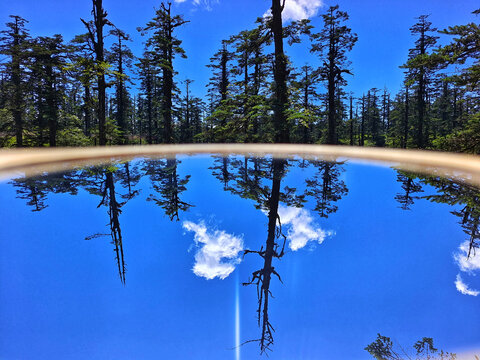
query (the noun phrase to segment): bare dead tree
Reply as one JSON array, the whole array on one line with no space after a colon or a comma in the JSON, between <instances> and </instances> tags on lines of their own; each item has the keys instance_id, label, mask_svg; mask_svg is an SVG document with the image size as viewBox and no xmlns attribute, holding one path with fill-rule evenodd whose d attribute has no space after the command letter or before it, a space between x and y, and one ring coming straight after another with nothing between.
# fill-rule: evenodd
<instances>
[{"instance_id":1,"label":"bare dead tree","mask_svg":"<svg viewBox=\"0 0 480 360\"><path fill-rule=\"evenodd\" d=\"M280 197L281 178L283 177L285 166L285 160L273 159L273 175L272 188L268 204L269 211L268 216L268 233L265 249L263 245L259 251L247 250L244 252L244 256L250 253L258 254L264 260L264 264L262 268L253 272L251 280L242 284L245 286L252 285L256 285L257 291L258 304L257 313L258 325L261 329L261 335L259 339L251 340L244 343L255 342L259 342L260 346L260 350L262 354L270 350L274 342L273 334L275 331L269 318L269 300L272 295L270 287L272 275L276 275L281 283L282 281L281 277L275 269L272 262L274 258L281 259L285 253L286 236L282 234L280 219L278 213L278 209Z\"/></svg>"}]
</instances>

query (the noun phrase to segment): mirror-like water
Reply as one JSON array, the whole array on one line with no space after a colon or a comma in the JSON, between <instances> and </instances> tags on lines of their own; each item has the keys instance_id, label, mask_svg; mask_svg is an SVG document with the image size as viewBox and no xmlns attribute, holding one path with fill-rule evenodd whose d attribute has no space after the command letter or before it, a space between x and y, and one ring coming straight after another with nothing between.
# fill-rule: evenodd
<instances>
[{"instance_id":1,"label":"mirror-like water","mask_svg":"<svg viewBox=\"0 0 480 360\"><path fill-rule=\"evenodd\" d=\"M373 359L373 354L388 359L426 358L433 353L438 358L453 359L451 352L474 359L480 352L480 277L479 234L480 189L446 179L418 175L394 169L338 162L239 157L201 157L164 159L141 159L73 170L66 173L16 177L0 184L0 219L0 359L255 359L267 354L273 359Z\"/></svg>"}]
</instances>

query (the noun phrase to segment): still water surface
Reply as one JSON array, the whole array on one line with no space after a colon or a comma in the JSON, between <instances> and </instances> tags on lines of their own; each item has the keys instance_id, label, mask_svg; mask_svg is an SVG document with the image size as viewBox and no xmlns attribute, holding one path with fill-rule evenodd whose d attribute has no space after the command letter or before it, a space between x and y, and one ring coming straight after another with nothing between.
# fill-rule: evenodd
<instances>
[{"instance_id":1,"label":"still water surface","mask_svg":"<svg viewBox=\"0 0 480 360\"><path fill-rule=\"evenodd\" d=\"M400 358L416 358L415 342L425 337L432 338L436 348L462 355L480 350L480 262L479 247L480 191L471 186L441 178L422 176L389 168L337 162L246 157L184 156L171 159L141 159L73 170L65 173L15 177L0 184L0 246L0 359L252 359L269 357L273 359L373 359L364 348L377 339L377 334L390 337Z\"/></svg>"}]
</instances>

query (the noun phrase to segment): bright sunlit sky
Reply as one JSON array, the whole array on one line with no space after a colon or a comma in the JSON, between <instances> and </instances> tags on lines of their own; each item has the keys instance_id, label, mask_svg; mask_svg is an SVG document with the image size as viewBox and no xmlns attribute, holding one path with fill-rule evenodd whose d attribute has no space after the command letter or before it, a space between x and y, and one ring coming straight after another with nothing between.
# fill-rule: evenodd
<instances>
[{"instance_id":1,"label":"bright sunlit sky","mask_svg":"<svg viewBox=\"0 0 480 360\"><path fill-rule=\"evenodd\" d=\"M408 30L420 14L430 14L430 20L440 29L477 20L471 12L479 7L477 0L462 0L458 1L446 0L339 0L340 9L348 12L350 16L349 26L358 34L359 40L350 56L355 76L349 79L349 90L358 95L373 87L381 88L388 87L393 93L397 92L402 81L402 70L397 67L406 61L408 50L415 41ZM181 14L190 22L177 33L189 57L185 60L176 60L175 67L179 73L176 80L182 81L189 77L195 81L192 87L194 95L202 97L206 94L205 86L210 76L210 70L205 67L210 58L219 47L221 40L246 29L252 28L257 17L262 16L272 3L267 0L175 0L174 5L174 13ZM79 18L90 19L91 0L0 0L0 23L6 23L10 14L20 15L30 21L28 25L32 35L49 36L60 32L67 41L86 30ZM141 56L145 39L141 37L136 28L143 25L154 16L154 7L159 8L160 0L129 1L125 0L104 0L104 8L108 11L110 21L131 35L133 39L131 47L136 56ZM322 0L286 0L285 20L309 16L316 27L320 29L321 19L317 16L338 1ZM296 66L300 67L307 63L315 65L319 62L309 53L308 46L295 45L286 49L287 54L291 56Z\"/></svg>"}]
</instances>

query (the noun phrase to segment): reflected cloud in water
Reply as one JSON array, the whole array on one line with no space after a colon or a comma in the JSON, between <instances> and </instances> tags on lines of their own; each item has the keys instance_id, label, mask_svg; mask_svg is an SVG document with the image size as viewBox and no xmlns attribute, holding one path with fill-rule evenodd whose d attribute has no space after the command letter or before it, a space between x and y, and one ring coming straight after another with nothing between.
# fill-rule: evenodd
<instances>
[{"instance_id":1,"label":"reflected cloud in water","mask_svg":"<svg viewBox=\"0 0 480 360\"><path fill-rule=\"evenodd\" d=\"M461 293L465 295L478 296L480 292L475 290L470 289L466 283L464 283L463 279L462 279L460 274L457 274L455 283L456 287L457 290Z\"/></svg>"},{"instance_id":2,"label":"reflected cloud in water","mask_svg":"<svg viewBox=\"0 0 480 360\"><path fill-rule=\"evenodd\" d=\"M459 248L459 252L454 254L454 258L461 271L470 275L477 275L475 274L480 268L480 257L475 255L475 251L472 255L470 251L471 246L469 239L461 244ZM476 290L470 288L464 281L459 273L456 277L455 285L457 290L464 295L477 296L480 294L480 292Z\"/></svg>"},{"instance_id":3,"label":"reflected cloud in water","mask_svg":"<svg viewBox=\"0 0 480 360\"><path fill-rule=\"evenodd\" d=\"M121 309L126 325L119 330L127 333L132 322L145 317L141 338L164 334L148 343L153 348L175 340L184 345L186 333L199 351L197 358L224 359L225 353L215 354L209 337L213 335L223 349L235 347L235 356L239 359L241 344L258 343L261 353L280 354L281 358L338 358L338 351L361 353L367 341L389 324L399 324L391 333L411 339L425 335L448 340L446 346L454 350L463 344L478 345L478 283L474 277L480 269L480 257L474 255L479 246L480 190L454 181L404 172L393 173L368 167L351 167L344 162L306 161L235 156L196 160L203 166L192 165L191 159L142 159L74 170L64 174L43 174L36 177L12 179L3 190L8 201L15 195L20 201L10 203L21 216L12 223L8 238L15 238L15 244L5 242L2 254L6 270L0 272L2 282L6 284L0 314L12 315L10 319L2 317L0 337L32 342L27 333L32 327L40 334L42 323L52 329L49 339L63 336L47 319L64 319L60 302L51 300L49 309L28 313L37 304L26 286L16 295L18 273L43 287L42 305L49 297L66 296L67 292L43 285L58 277L58 271L49 273L49 267L59 266L68 278L80 279L79 283L67 282L71 294L80 294L67 303L65 314L78 307L77 298L90 291L103 304L108 298L112 308L86 306L72 324L92 314L98 314L97 333L84 343L96 344L112 328L104 324L119 319L117 309ZM116 261L115 272L125 285L126 274L123 244L131 273L131 282L121 288L109 280L112 272L111 247L97 242L65 241L60 235L70 228L92 240L105 235L111 239ZM93 281L83 284L75 269L89 274L91 262L100 266ZM308 256L302 249L312 250L334 235L339 241ZM70 268L60 262L65 246L76 254ZM79 202L71 204L73 223L59 209L75 195ZM235 219L228 227L218 227L217 223L205 220L207 212L222 220ZM164 314L168 324L149 328L154 312ZM10 328L18 323L17 306L28 319L13 336ZM183 245L173 240L183 231L193 253L186 253ZM253 358L259 351L253 346L244 346L242 350L244 358ZM310 354L299 354L295 345L305 340L302 336L314 340L301 348ZM46 231L42 226L49 215L55 225L54 231ZM435 210L435 218L423 222L415 213L428 214ZM384 202L373 207L369 200L373 193ZM184 218L194 206L197 212L194 222ZM396 187L378 187L379 183L396 180ZM416 324L405 334L402 320ZM459 226L469 237L462 244ZM191 325L186 328L180 325L182 315ZM426 328L433 323L431 334L417 331ZM337 287L336 276L349 286ZM378 231L365 235L365 230L378 226ZM207 283L196 278L226 280ZM226 330L230 325L234 322L234 337ZM431 280L437 272L443 285ZM333 346L318 340L331 337ZM38 257L45 247L46 242L52 249ZM425 249L435 253L425 261ZM41 247L36 245L36 232L40 234ZM243 290L240 284L251 285L252 290ZM75 326L69 326L74 334L81 333ZM349 182L343 174L352 169ZM2 216L11 219L8 208ZM228 296L236 285L234 299ZM21 212L24 203L31 211ZM17 305L22 295L25 305ZM360 262L347 260L354 255ZM24 224L37 224L28 230ZM141 297L139 289L148 289ZM158 241L158 227L163 235ZM340 265L330 273L334 263ZM449 317L442 316L449 308ZM436 241L427 247L429 239ZM365 331L364 339L357 335ZM236 278L230 275L237 269Z\"/></svg>"},{"instance_id":4,"label":"reflected cloud in water","mask_svg":"<svg viewBox=\"0 0 480 360\"><path fill-rule=\"evenodd\" d=\"M286 234L289 248L293 251L296 251L305 247L310 242L316 242L320 244L328 237L335 235L334 231L326 231L319 227L315 223L311 214L307 209L302 208L283 206L279 206L278 213L282 226L287 226L288 230Z\"/></svg>"},{"instance_id":5,"label":"reflected cloud in water","mask_svg":"<svg viewBox=\"0 0 480 360\"><path fill-rule=\"evenodd\" d=\"M221 230L214 230L208 229L204 222L195 223L190 221L183 221L183 228L190 232L194 232L194 241L199 248L195 255L195 263L192 271L198 276L203 277L209 280L216 278L225 279L234 271L236 266L241 262L240 255L244 248L242 237L236 236Z\"/></svg>"}]
</instances>

